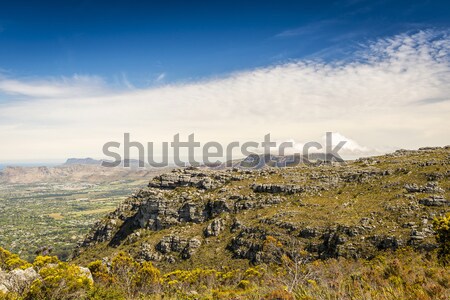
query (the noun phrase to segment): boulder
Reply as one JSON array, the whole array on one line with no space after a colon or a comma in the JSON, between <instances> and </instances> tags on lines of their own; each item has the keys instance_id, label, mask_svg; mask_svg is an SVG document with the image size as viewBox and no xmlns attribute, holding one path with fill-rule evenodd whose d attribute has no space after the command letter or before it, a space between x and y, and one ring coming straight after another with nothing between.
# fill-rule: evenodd
<instances>
[{"instance_id":1,"label":"boulder","mask_svg":"<svg viewBox=\"0 0 450 300\"><path fill-rule=\"evenodd\" d=\"M93 277L91 272L88 268L82 267L80 266L79 268L82 274L83 275L88 278L92 283L93 281Z\"/></svg>"},{"instance_id":2,"label":"boulder","mask_svg":"<svg viewBox=\"0 0 450 300\"><path fill-rule=\"evenodd\" d=\"M31 267L24 270L20 269L15 269L8 273L6 281L3 283L7 289L11 292L19 293L20 294L24 292L31 284L35 279L39 278L39 274Z\"/></svg>"}]
</instances>

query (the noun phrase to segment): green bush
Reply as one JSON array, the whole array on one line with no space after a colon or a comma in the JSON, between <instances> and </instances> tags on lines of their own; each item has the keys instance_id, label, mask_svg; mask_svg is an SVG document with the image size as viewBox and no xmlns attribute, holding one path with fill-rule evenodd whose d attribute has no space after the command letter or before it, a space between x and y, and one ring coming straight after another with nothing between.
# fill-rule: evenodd
<instances>
[{"instance_id":1,"label":"green bush","mask_svg":"<svg viewBox=\"0 0 450 300\"><path fill-rule=\"evenodd\" d=\"M36 279L32 284L30 290L24 299L31 300L45 299L52 300L86 299L93 286L93 283L79 267L75 265L59 262L57 266L46 266L40 269L39 274L42 279Z\"/></svg>"},{"instance_id":2,"label":"green bush","mask_svg":"<svg viewBox=\"0 0 450 300\"><path fill-rule=\"evenodd\" d=\"M438 255L439 260L445 265L450 264L450 213L445 216L439 218L435 218L433 222L433 226L435 231L436 240L439 244Z\"/></svg>"},{"instance_id":3,"label":"green bush","mask_svg":"<svg viewBox=\"0 0 450 300\"><path fill-rule=\"evenodd\" d=\"M10 252L0 247L0 268L8 271L13 270L18 268L23 269L27 269L25 268L31 267L31 264L20 258L17 254L13 254Z\"/></svg>"}]
</instances>

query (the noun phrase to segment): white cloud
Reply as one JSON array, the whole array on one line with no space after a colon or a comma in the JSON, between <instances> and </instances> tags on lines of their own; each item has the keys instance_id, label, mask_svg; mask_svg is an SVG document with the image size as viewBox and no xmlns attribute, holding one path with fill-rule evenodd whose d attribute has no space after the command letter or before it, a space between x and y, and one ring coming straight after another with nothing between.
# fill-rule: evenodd
<instances>
[{"instance_id":1,"label":"white cloud","mask_svg":"<svg viewBox=\"0 0 450 300\"><path fill-rule=\"evenodd\" d=\"M352 159L356 157L377 155L383 153L380 150L363 146L359 144L354 140L343 135L337 132L331 132L331 146L333 150L337 146L342 142L345 142L340 148L338 152L344 159ZM288 147L284 149L284 154L292 154L297 153L304 154L304 148L305 144L310 141L297 141L293 138L285 140L279 140L275 141L277 146L272 149L271 153L276 155L279 154L278 147L283 143L289 143L293 147ZM319 139L313 140L317 142L323 147L317 150L315 147L308 151L313 152L325 153L326 149L327 142L326 137L326 133ZM263 147L259 147L256 152L259 153L263 153L264 151Z\"/></svg>"},{"instance_id":2,"label":"white cloud","mask_svg":"<svg viewBox=\"0 0 450 300\"><path fill-rule=\"evenodd\" d=\"M349 146L353 152L387 151L396 148L415 148L426 145L443 145L449 143L450 83L450 39L447 32L424 31L416 34L402 34L365 45L363 50L354 57L343 62L300 61L234 73L222 78L190 83L167 85L145 89L134 88L119 92L107 87L100 78L77 76L68 79L29 81L6 78L0 79L0 91L9 95L8 101L0 102L0 137L2 141L0 160L58 158L73 156L101 156L102 145L109 140L121 140L123 132L130 132L132 137L140 142L155 141L170 141L174 134L180 132L183 138L194 131L200 141L214 140L225 143L235 140L252 140L261 141L266 133L271 133L274 139L304 141L319 140L328 130L353 138ZM27 101L14 101L17 97Z\"/></svg>"},{"instance_id":3,"label":"white cloud","mask_svg":"<svg viewBox=\"0 0 450 300\"><path fill-rule=\"evenodd\" d=\"M331 144L333 149L337 146L342 142L344 142L343 146L338 152L344 159L346 158L351 159L357 157L374 155L381 154L382 151L374 148L370 148L365 146L360 145L359 143L354 140L350 138L345 136L338 132L332 132L332 142ZM323 144L324 146L326 143L326 138L325 134L322 138Z\"/></svg>"}]
</instances>

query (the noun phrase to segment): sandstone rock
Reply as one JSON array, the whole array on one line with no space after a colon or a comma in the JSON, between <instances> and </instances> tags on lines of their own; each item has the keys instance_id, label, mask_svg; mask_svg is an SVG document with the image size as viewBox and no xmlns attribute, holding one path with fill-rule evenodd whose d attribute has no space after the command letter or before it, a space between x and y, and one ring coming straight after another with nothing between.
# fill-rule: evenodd
<instances>
[{"instance_id":1,"label":"sandstone rock","mask_svg":"<svg viewBox=\"0 0 450 300\"><path fill-rule=\"evenodd\" d=\"M312 238L317 237L320 233L318 229L309 227L305 227L307 228L304 228L300 231L299 236L303 238Z\"/></svg>"},{"instance_id":2,"label":"sandstone rock","mask_svg":"<svg viewBox=\"0 0 450 300\"><path fill-rule=\"evenodd\" d=\"M216 217L222 213L227 213L232 211L232 206L224 199L218 199L220 200L212 201L208 202L208 203L206 207L207 214L208 214L210 218Z\"/></svg>"},{"instance_id":3,"label":"sandstone rock","mask_svg":"<svg viewBox=\"0 0 450 300\"><path fill-rule=\"evenodd\" d=\"M265 230L258 228L246 228L241 230L239 234L231 240L230 244L227 247L233 254L235 258L247 259L254 263L261 263L261 253L263 249L263 243L266 238L267 234Z\"/></svg>"},{"instance_id":4,"label":"sandstone rock","mask_svg":"<svg viewBox=\"0 0 450 300\"><path fill-rule=\"evenodd\" d=\"M138 253L137 258L142 260L149 261L159 261L162 259L162 255L154 251L154 249L150 244L146 243L142 243L140 247L140 249Z\"/></svg>"},{"instance_id":5,"label":"sandstone rock","mask_svg":"<svg viewBox=\"0 0 450 300\"><path fill-rule=\"evenodd\" d=\"M368 170L361 170L349 171L342 174L341 177L342 181L347 182L355 182L362 183L367 182L373 178L375 178L379 176L383 176L384 171L383 171L376 169L372 168Z\"/></svg>"},{"instance_id":6,"label":"sandstone rock","mask_svg":"<svg viewBox=\"0 0 450 300\"><path fill-rule=\"evenodd\" d=\"M450 206L450 201L441 196L433 196L419 200L419 204L425 205L426 206Z\"/></svg>"},{"instance_id":7,"label":"sandstone rock","mask_svg":"<svg viewBox=\"0 0 450 300\"><path fill-rule=\"evenodd\" d=\"M168 261L172 261L174 259L173 255L168 255L175 252L180 254L182 259L186 259L190 258L201 245L201 241L196 238L192 238L188 240L175 235L171 235L167 236L164 236L161 240L156 246L156 250L165 256ZM149 260L154 260L154 257L161 261L161 258L146 249L144 250L149 252L147 258Z\"/></svg>"},{"instance_id":8,"label":"sandstone rock","mask_svg":"<svg viewBox=\"0 0 450 300\"><path fill-rule=\"evenodd\" d=\"M225 228L225 222L223 219L219 218L213 221L206 227L204 231L204 235L207 237L214 236L218 236Z\"/></svg>"},{"instance_id":9,"label":"sandstone rock","mask_svg":"<svg viewBox=\"0 0 450 300\"><path fill-rule=\"evenodd\" d=\"M337 231L330 230L324 234L323 237L323 242L320 246L318 250L319 257L324 259L329 258L335 258L339 257L341 253L340 252L341 248L340 245L343 245L347 240L342 234Z\"/></svg>"},{"instance_id":10,"label":"sandstone rock","mask_svg":"<svg viewBox=\"0 0 450 300\"><path fill-rule=\"evenodd\" d=\"M408 193L442 193L445 191L441 188L440 188L436 182L429 182L424 186L419 186L416 184L406 184L405 187Z\"/></svg>"},{"instance_id":11,"label":"sandstone rock","mask_svg":"<svg viewBox=\"0 0 450 300\"><path fill-rule=\"evenodd\" d=\"M93 282L93 277L90 270L88 268L82 267L80 266L79 268L82 274L86 277L92 282Z\"/></svg>"},{"instance_id":12,"label":"sandstone rock","mask_svg":"<svg viewBox=\"0 0 450 300\"><path fill-rule=\"evenodd\" d=\"M415 242L422 241L425 237L424 233L421 232L417 230L413 230L411 233L410 237L410 241L413 243Z\"/></svg>"},{"instance_id":13,"label":"sandstone rock","mask_svg":"<svg viewBox=\"0 0 450 300\"><path fill-rule=\"evenodd\" d=\"M293 185L273 184L252 184L251 187L254 192L263 193L282 193L291 194L300 193L305 191L305 188L297 185Z\"/></svg>"},{"instance_id":14,"label":"sandstone rock","mask_svg":"<svg viewBox=\"0 0 450 300\"><path fill-rule=\"evenodd\" d=\"M421 192L422 188L420 187L416 184L406 184L405 186L405 190L406 189L408 193L412 193Z\"/></svg>"},{"instance_id":15,"label":"sandstone rock","mask_svg":"<svg viewBox=\"0 0 450 300\"><path fill-rule=\"evenodd\" d=\"M5 284L6 284L7 278L7 273L1 270L1 267L0 270L0 296L2 292L4 293L8 293L9 291Z\"/></svg>"},{"instance_id":16,"label":"sandstone rock","mask_svg":"<svg viewBox=\"0 0 450 300\"><path fill-rule=\"evenodd\" d=\"M231 226L230 231L233 233L241 229L244 229L245 227L245 226L242 221L239 220L235 218L233 221L232 225Z\"/></svg>"},{"instance_id":17,"label":"sandstone rock","mask_svg":"<svg viewBox=\"0 0 450 300\"><path fill-rule=\"evenodd\" d=\"M195 187L199 189L209 190L219 187L230 180L239 180L243 177L233 175L228 172L217 172L188 168L183 169L176 169L171 173L167 173L153 178L148 185L150 187L162 189L174 189L178 187Z\"/></svg>"},{"instance_id":18,"label":"sandstone rock","mask_svg":"<svg viewBox=\"0 0 450 300\"><path fill-rule=\"evenodd\" d=\"M9 291L4 284L0 283L0 296L2 292L3 293L5 294L9 292Z\"/></svg>"},{"instance_id":19,"label":"sandstone rock","mask_svg":"<svg viewBox=\"0 0 450 300\"><path fill-rule=\"evenodd\" d=\"M187 259L191 257L201 245L201 241L200 240L196 238L191 238L193 239L190 239L185 247L182 251L181 253L181 257L184 259Z\"/></svg>"},{"instance_id":20,"label":"sandstone rock","mask_svg":"<svg viewBox=\"0 0 450 300\"><path fill-rule=\"evenodd\" d=\"M156 250L163 254L167 254L171 252L181 252L187 244L187 240L175 235L170 235L168 236L164 236L156 246Z\"/></svg>"},{"instance_id":21,"label":"sandstone rock","mask_svg":"<svg viewBox=\"0 0 450 300\"><path fill-rule=\"evenodd\" d=\"M394 236L375 236L377 237L373 237L373 239L376 245L379 250L395 250L399 248L399 247L403 245L403 242L396 237Z\"/></svg>"},{"instance_id":22,"label":"sandstone rock","mask_svg":"<svg viewBox=\"0 0 450 300\"><path fill-rule=\"evenodd\" d=\"M190 222L199 223L203 221L204 220L203 209L198 203L194 203L190 202L185 204L178 210L178 220L181 222Z\"/></svg>"},{"instance_id":23,"label":"sandstone rock","mask_svg":"<svg viewBox=\"0 0 450 300\"><path fill-rule=\"evenodd\" d=\"M439 187L437 182L429 182L425 185L424 189L424 192L429 193L443 193L445 192L444 189L443 189Z\"/></svg>"},{"instance_id":24,"label":"sandstone rock","mask_svg":"<svg viewBox=\"0 0 450 300\"><path fill-rule=\"evenodd\" d=\"M3 284L9 291L21 294L25 290L30 286L33 281L39 277L38 273L31 267L24 270L18 269L13 270L8 273L6 281Z\"/></svg>"}]
</instances>

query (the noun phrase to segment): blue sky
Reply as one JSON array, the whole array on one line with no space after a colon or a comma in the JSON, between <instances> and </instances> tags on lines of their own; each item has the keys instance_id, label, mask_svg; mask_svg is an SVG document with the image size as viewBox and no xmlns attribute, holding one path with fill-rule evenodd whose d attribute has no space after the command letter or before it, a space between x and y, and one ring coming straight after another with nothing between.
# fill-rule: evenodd
<instances>
[{"instance_id":1,"label":"blue sky","mask_svg":"<svg viewBox=\"0 0 450 300\"><path fill-rule=\"evenodd\" d=\"M16 77L57 76L70 76L74 74L95 74L118 86L131 84L138 87L151 86L163 80L167 83L216 76L234 71L264 66L301 58L319 58L327 60L347 55L355 44L383 36L387 36L406 31L427 28L448 28L450 21L450 4L446 1L251 1L69 1L2 1L0 12L0 67L3 74Z\"/></svg>"},{"instance_id":2,"label":"blue sky","mask_svg":"<svg viewBox=\"0 0 450 300\"><path fill-rule=\"evenodd\" d=\"M69 1L2 1L0 7L0 162L21 161L62 161L69 157L103 157L102 145L110 141L122 141L125 131L140 143L170 141L178 132L182 140L193 132L201 143L214 140L224 144L234 141L259 141L269 132L277 142L292 141L297 149L307 141L321 141L326 131L334 132L336 139L347 141L344 151L352 157L385 153L396 149L449 144L450 112L450 4L446 1L366 1L358 0L336 1L182 1Z\"/></svg>"}]
</instances>

